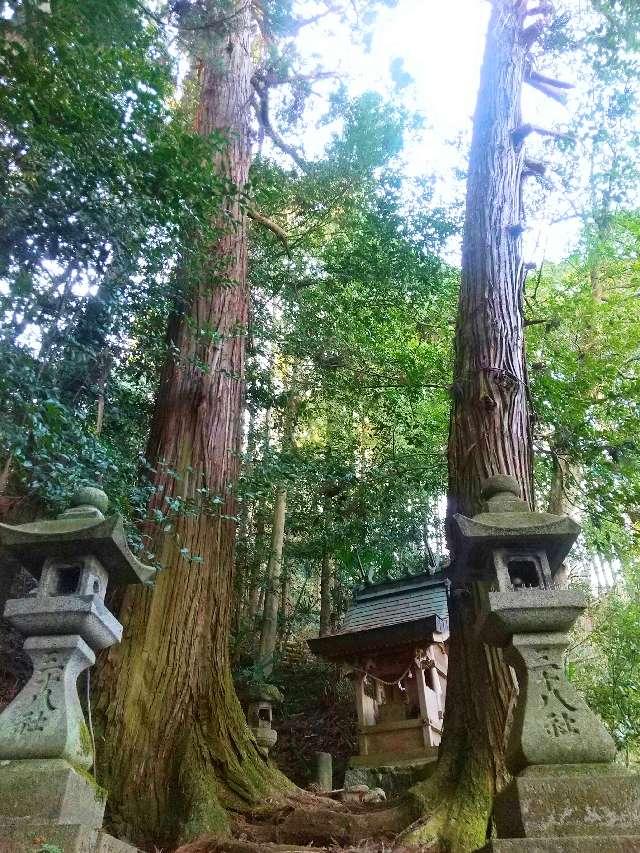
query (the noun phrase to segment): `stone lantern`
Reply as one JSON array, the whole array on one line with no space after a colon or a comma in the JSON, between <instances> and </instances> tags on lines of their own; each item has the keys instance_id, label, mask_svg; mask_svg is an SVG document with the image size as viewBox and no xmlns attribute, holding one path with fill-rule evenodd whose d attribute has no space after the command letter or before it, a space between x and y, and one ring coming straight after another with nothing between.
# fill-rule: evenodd
<instances>
[{"instance_id":1,"label":"stone lantern","mask_svg":"<svg viewBox=\"0 0 640 853\"><path fill-rule=\"evenodd\" d=\"M34 664L31 679L0 716L0 840L11 839L18 851L35 836L60 845L66 851L101 849L120 850L132 849L114 840L100 832L107 794L87 774L94 762L93 739L83 714L76 686L77 677L95 662L95 652L121 641L122 626L103 604L108 583L126 584L151 582L154 570L141 564L129 551L120 515L105 516L109 499L100 489L84 487L75 494L71 507L56 519L14 526L0 524L0 542L3 548L39 580L35 592L24 598L7 600L4 615L7 621L25 636L24 648Z\"/></svg>"},{"instance_id":2,"label":"stone lantern","mask_svg":"<svg viewBox=\"0 0 640 853\"><path fill-rule=\"evenodd\" d=\"M519 692L506 751L507 767L516 776L495 800L494 820L498 836L484 848L488 851L588 851L640 849L640 794L639 778L613 764L617 752L613 741L600 720L565 677L564 655L570 641L567 633L588 605L583 591L556 588L554 578L559 575L563 561L579 532L579 526L567 517L531 511L521 497L517 481L510 476L496 476L484 482L482 495L488 507L472 518L456 514L457 556L453 576L457 582L478 581L483 607L478 629L481 641L504 649L505 660L515 668ZM639 847L627 846L623 836Z\"/></svg>"},{"instance_id":3,"label":"stone lantern","mask_svg":"<svg viewBox=\"0 0 640 853\"><path fill-rule=\"evenodd\" d=\"M246 693L247 703L247 718L248 724L256 740L259 749L266 758L270 750L277 741L277 731L272 728L273 718L273 702L281 702L283 697L280 691L273 685L262 683L250 685Z\"/></svg>"},{"instance_id":4,"label":"stone lantern","mask_svg":"<svg viewBox=\"0 0 640 853\"><path fill-rule=\"evenodd\" d=\"M483 581L503 592L524 589L550 589L580 530L579 526L569 517L531 511L520 495L520 486L515 478L505 475L498 475L490 478L483 483L482 496L486 503L486 510L470 518L459 514L455 516L457 547L457 557L454 568L454 577L469 581Z\"/></svg>"}]
</instances>

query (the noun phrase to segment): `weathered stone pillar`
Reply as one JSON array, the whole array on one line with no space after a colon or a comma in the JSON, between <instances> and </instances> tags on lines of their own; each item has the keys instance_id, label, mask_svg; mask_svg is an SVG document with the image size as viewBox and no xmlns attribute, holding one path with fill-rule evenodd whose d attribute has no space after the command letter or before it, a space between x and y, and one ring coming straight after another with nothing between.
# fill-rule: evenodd
<instances>
[{"instance_id":1,"label":"weathered stone pillar","mask_svg":"<svg viewBox=\"0 0 640 853\"><path fill-rule=\"evenodd\" d=\"M88 770L93 766L94 758L90 735L85 722L76 687L78 676L95 662L95 655L80 635L63 635L50 637L32 637L26 640L24 646L33 663L33 673L28 683L0 717L0 760L23 758L62 758L76 767Z\"/></svg>"},{"instance_id":2,"label":"weathered stone pillar","mask_svg":"<svg viewBox=\"0 0 640 853\"><path fill-rule=\"evenodd\" d=\"M321 791L331 791L333 788L332 753L322 752L315 753L316 765L315 781Z\"/></svg>"},{"instance_id":3,"label":"weathered stone pillar","mask_svg":"<svg viewBox=\"0 0 640 853\"><path fill-rule=\"evenodd\" d=\"M137 561L128 548L120 516L104 517L109 503L103 491L86 487L75 495L72 507L55 520L15 526L0 525L0 540L5 550L40 580L34 595L7 601L4 614L8 621L27 638L24 645L35 667L30 681L0 716L0 845L9 844L12 851L33 850L34 838L61 848L66 853L83 853L133 850L130 846L102 833L101 828L107 794L88 773L94 762L93 737L86 723L77 691L77 678L95 662L95 652L120 641L123 628L103 603L109 579L119 583L149 582L154 572Z\"/></svg>"}]
</instances>

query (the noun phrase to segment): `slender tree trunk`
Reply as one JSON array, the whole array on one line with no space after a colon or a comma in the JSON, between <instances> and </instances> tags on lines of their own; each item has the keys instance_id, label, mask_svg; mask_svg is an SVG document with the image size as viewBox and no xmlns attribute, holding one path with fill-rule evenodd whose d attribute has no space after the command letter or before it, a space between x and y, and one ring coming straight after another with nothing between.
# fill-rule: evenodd
<instances>
[{"instance_id":1,"label":"slender tree trunk","mask_svg":"<svg viewBox=\"0 0 640 853\"><path fill-rule=\"evenodd\" d=\"M264 610L264 606L266 591L266 582L258 587L257 605L255 613L254 632L259 634L261 631L262 621ZM258 646L259 648L259 641Z\"/></svg>"},{"instance_id":2,"label":"slender tree trunk","mask_svg":"<svg viewBox=\"0 0 640 853\"><path fill-rule=\"evenodd\" d=\"M274 511L270 553L267 571L262 628L258 656L258 664L263 675L267 677L272 673L277 635L278 610L286 512L287 492L285 488L279 487L276 496Z\"/></svg>"},{"instance_id":3,"label":"slender tree trunk","mask_svg":"<svg viewBox=\"0 0 640 853\"><path fill-rule=\"evenodd\" d=\"M331 633L332 624L333 572L333 557L329 550L325 545L322 558L320 585L320 617L319 636L325 636Z\"/></svg>"},{"instance_id":4,"label":"slender tree trunk","mask_svg":"<svg viewBox=\"0 0 640 853\"><path fill-rule=\"evenodd\" d=\"M547 512L554 514L564 514L566 503L565 491L566 487L566 463L556 455L553 457L552 477L548 501Z\"/></svg>"},{"instance_id":5,"label":"slender tree trunk","mask_svg":"<svg viewBox=\"0 0 640 853\"><path fill-rule=\"evenodd\" d=\"M289 591L289 584L290 580L289 571L286 561L283 561L281 572L280 597L280 603L279 607L281 619L280 619L278 635L278 647L280 648L287 630L288 621L290 614Z\"/></svg>"},{"instance_id":6,"label":"slender tree trunk","mask_svg":"<svg viewBox=\"0 0 640 853\"><path fill-rule=\"evenodd\" d=\"M279 602L287 502L287 488L281 483L277 488L274 509L270 552L266 575L263 616L258 657L259 666L264 676L268 677L272 672L277 639ZM284 423L282 437L282 449L285 454L291 450L300 402L294 391L289 390L284 415Z\"/></svg>"},{"instance_id":7,"label":"slender tree trunk","mask_svg":"<svg viewBox=\"0 0 640 853\"><path fill-rule=\"evenodd\" d=\"M332 627L333 593L334 574L333 569L333 556L330 543L331 535L331 499L328 495L324 497L323 516L323 547L320 580L320 613L319 636L325 636L331 633Z\"/></svg>"},{"instance_id":8,"label":"slender tree trunk","mask_svg":"<svg viewBox=\"0 0 640 853\"><path fill-rule=\"evenodd\" d=\"M322 533L323 539L320 578L320 603L319 636L325 636L331 633L333 622L333 590L334 580L333 529L333 508L331 495L325 491L322 504L323 511L322 526ZM325 463L325 476L327 483L331 480L336 412L334 406L327 406L326 413L326 440Z\"/></svg>"},{"instance_id":9,"label":"slender tree trunk","mask_svg":"<svg viewBox=\"0 0 640 853\"><path fill-rule=\"evenodd\" d=\"M259 610L259 606L261 590L260 577L263 563L262 556L263 543L265 532L264 513L264 509L261 501L257 506L255 511L254 536L254 547L249 569L249 583L246 618L247 623L252 630Z\"/></svg>"},{"instance_id":10,"label":"slender tree trunk","mask_svg":"<svg viewBox=\"0 0 640 853\"><path fill-rule=\"evenodd\" d=\"M263 546L265 531L265 518L264 503L261 499L256 506L254 517L254 546L249 575L249 584L247 614L247 624L254 635L258 613L262 613L263 603L261 580L263 561ZM271 430L271 409L266 409L264 416L264 428L262 446L262 459L265 460L268 456L270 446Z\"/></svg>"},{"instance_id":11,"label":"slender tree trunk","mask_svg":"<svg viewBox=\"0 0 640 853\"><path fill-rule=\"evenodd\" d=\"M468 177L462 272L456 333L455 370L449 444L449 518L455 511L471 515L479 510L481 481L492 474L513 474L520 482L524 498L533 503L532 450L522 308L524 278L520 232L522 221L521 184L523 153L516 131L521 125L520 101L527 50L522 34L527 1L493 0L475 118ZM479 644L473 630L478 606L477 590L471 585L454 591L450 600L451 644L444 734L437 771L432 780L412 790L416 811L429 818L410 838L415 841L440 840L449 850L470 851L484 843L494 794L507 778L504 757L505 734L514 700L514 683L500 651Z\"/></svg>"},{"instance_id":12,"label":"slender tree trunk","mask_svg":"<svg viewBox=\"0 0 640 853\"><path fill-rule=\"evenodd\" d=\"M276 776L257 750L234 691L229 665L228 642L231 617L236 501L244 385L245 335L248 315L246 221L238 196L232 193L226 201L218 223L220 236L210 250L208 265L192 286L185 313L174 316L169 329L169 346L156 401L147 455L155 470L150 515L156 510L166 515L171 500L191 499L201 509L198 515L175 513L168 533L163 523L149 528L160 563L165 567L152 590L132 586L126 590L118 617L124 625L124 641L108 653L99 673L96 708L99 727L98 779L108 788L111 822L115 831L132 840L163 845L227 827L226 807L243 808L268 792ZM250 162L249 117L252 65L252 24L249 5L239 1L228 30L199 68L200 93L195 127L203 136L220 129L229 136L218 163L221 173L238 189L246 184Z\"/></svg>"},{"instance_id":13,"label":"slender tree trunk","mask_svg":"<svg viewBox=\"0 0 640 853\"><path fill-rule=\"evenodd\" d=\"M237 640L245 607L250 590L251 579L250 575L249 552L250 524L252 513L252 502L246 498L241 504L236 545L234 602L232 626L234 635ZM255 411L251 407L247 429L247 441L244 473L245 479L250 476L253 468L256 442L255 427Z\"/></svg>"}]
</instances>

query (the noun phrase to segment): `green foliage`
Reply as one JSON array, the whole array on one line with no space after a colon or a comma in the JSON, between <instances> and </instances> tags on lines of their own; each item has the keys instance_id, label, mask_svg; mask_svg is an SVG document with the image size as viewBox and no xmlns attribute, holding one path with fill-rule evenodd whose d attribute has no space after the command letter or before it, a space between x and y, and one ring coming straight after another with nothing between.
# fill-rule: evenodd
<instances>
[{"instance_id":1,"label":"green foliage","mask_svg":"<svg viewBox=\"0 0 640 853\"><path fill-rule=\"evenodd\" d=\"M530 297L531 315L546 321L531 326L527 334L533 402L537 417L536 430L540 477L550 477L550 463L557 457L567 464L566 492L569 506L574 503L586 514L584 526L589 545L604 554L622 556L634 532L628 520L640 505L640 468L638 464L637 437L640 340L640 316L636 295L639 284L638 256L640 229L637 214L623 214L611 220L607 237L594 246L589 243L565 263L549 270Z\"/></svg>"},{"instance_id":2,"label":"green foliage","mask_svg":"<svg viewBox=\"0 0 640 853\"><path fill-rule=\"evenodd\" d=\"M254 166L252 180L259 209L277 221L286 221L290 251L286 254L268 231L252 231L251 276L253 287L252 356L249 369L250 459L242 485L248 525L240 540L241 584L265 583L262 573L270 545L263 527L269 528L276 483L286 483L288 498L285 551L289 606L281 616L281 632L286 639L315 626L318 612L317 582L323 558L330 560L335 577L332 605L337 618L346 609L353 588L369 576L381 578L433 568L433 552L444 549L438 502L444 486L450 354L457 276L437 255L455 227L450 218L431 204L429 180L415 181L413 203L409 205L397 158L405 134L414 126L413 119L369 94L352 102L338 97L331 105L330 116L342 116L342 132L331 141L326 156L305 173L292 175L261 159ZM291 393L301 400L292 445L283 446L284 414ZM241 649L250 640L254 626L241 623L238 638Z\"/></svg>"},{"instance_id":3,"label":"green foliage","mask_svg":"<svg viewBox=\"0 0 640 853\"><path fill-rule=\"evenodd\" d=\"M169 311L188 284L187 272L200 264L201 247L212 236L210 224L224 190L212 164L221 139L203 139L189 130L188 116L169 106L174 84L163 34L142 15L139 4L130 0L78 3L58 0L50 13L36 3L8 2L0 42L0 113L2 117L0 184L0 347L6 368L0 380L0 452L14 492L29 492L55 510L80 480L100 481L128 514L145 437ZM107 412L104 429L95 434L99 405ZM179 284L169 272L180 262L184 273Z\"/></svg>"},{"instance_id":4,"label":"green foliage","mask_svg":"<svg viewBox=\"0 0 640 853\"><path fill-rule=\"evenodd\" d=\"M434 204L434 177L408 178L401 159L405 139L420 127L420 119L371 92L352 99L342 84L295 49L305 10L298 2L261 3L262 60L254 75L255 95L288 142L328 126L339 128L314 163L260 146L245 201L287 233L287 246L256 219L250 229L251 314L246 455L240 492L235 660L245 681L263 678L249 654L261 617L249 612L249 601L264 586L275 492L286 485L288 496L279 654L317 628L321 566L329 560L333 573L332 608L338 620L354 587L365 581L433 569L446 550L442 523L457 270L443 260L447 240L456 234L458 211ZM170 313L180 313L202 265L225 187L214 172L223 139L198 137L190 130L194 80L187 77L182 104L174 103L176 64L161 17L135 0L54 0L50 13L32 0L8 0L0 27L0 453L3 491L35 498L44 512L59 511L78 483L98 480L132 524L147 512L143 457ZM549 32L545 48L574 61L584 80L572 109L573 138L544 143L543 152L557 166L570 210L582 221L581 243L570 256L529 279L526 294L527 344L535 425L539 502L544 504L556 466L562 462L568 508L575 503L585 527L585 549L635 566L640 508L640 475L637 431L640 372L638 161L637 3L593 1L586 16L564 16ZM612 594L596 606L589 663L577 667L576 676L622 746L637 749L637 634L632 633L638 584L630 578L625 594ZM224 33L228 1L198 2L172 4L180 49L203 50ZM169 534L178 516L219 511L221 496L202 493L197 505L174 496L152 519ZM365 45L377 4L330 4L337 21L359 20ZM303 122L304 107L322 84L327 101L310 125ZM307 667L320 692L333 674ZM400 58L391 69L398 87L408 82ZM291 396L299 401L292 430L286 427ZM277 141L262 117L259 141ZM214 333L204 323L198 332L209 341ZM182 553L197 565L202 555Z\"/></svg>"},{"instance_id":5,"label":"green foliage","mask_svg":"<svg viewBox=\"0 0 640 853\"><path fill-rule=\"evenodd\" d=\"M630 756L640 757L640 572L636 561L626 571L626 583L595 602L590 609L590 628L574 655L576 659L570 664L570 673L577 684L583 691L588 702L601 716L619 748L625 753L628 761Z\"/></svg>"}]
</instances>

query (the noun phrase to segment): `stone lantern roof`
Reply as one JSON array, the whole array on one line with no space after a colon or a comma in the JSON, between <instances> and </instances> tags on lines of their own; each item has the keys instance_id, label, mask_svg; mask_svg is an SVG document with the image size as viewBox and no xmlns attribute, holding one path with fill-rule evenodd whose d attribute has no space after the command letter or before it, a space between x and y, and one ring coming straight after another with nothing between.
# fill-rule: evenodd
<instances>
[{"instance_id":1,"label":"stone lantern roof","mask_svg":"<svg viewBox=\"0 0 640 853\"><path fill-rule=\"evenodd\" d=\"M0 524L0 544L5 552L14 558L36 578L40 577L45 560L53 557L68 560L84 556L89 552L108 568L111 579L118 584L151 583L155 573L152 568L143 564L133 555L128 546L121 516L117 513L104 518L108 507L108 498L101 489L90 487L83 487L76 492L71 501L71 507L55 520L44 520L18 525Z\"/></svg>"},{"instance_id":2,"label":"stone lantern roof","mask_svg":"<svg viewBox=\"0 0 640 853\"><path fill-rule=\"evenodd\" d=\"M570 550L580 531L580 526L569 517L531 510L526 502L522 500L520 487L516 478L506 475L497 475L486 480L483 485L482 496L486 502L486 509L470 518L461 514L454 515L454 534L457 540L456 559L450 574L472 580L482 578L491 552L498 548L534 548L546 552L550 570L555 573Z\"/></svg>"},{"instance_id":3,"label":"stone lantern roof","mask_svg":"<svg viewBox=\"0 0 640 853\"><path fill-rule=\"evenodd\" d=\"M448 632L448 613L446 589L447 582L441 573L432 575L422 574L365 586L356 592L353 603L346 613L341 628L334 634L307 640L313 653L335 662L343 661L356 654L395 648L424 642L434 634Z\"/></svg>"}]
</instances>

